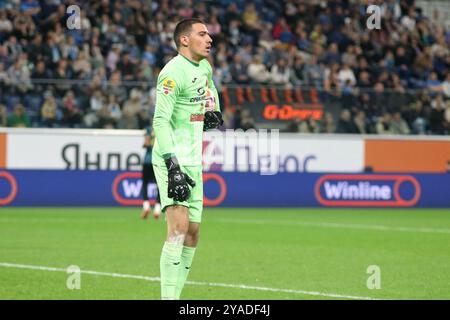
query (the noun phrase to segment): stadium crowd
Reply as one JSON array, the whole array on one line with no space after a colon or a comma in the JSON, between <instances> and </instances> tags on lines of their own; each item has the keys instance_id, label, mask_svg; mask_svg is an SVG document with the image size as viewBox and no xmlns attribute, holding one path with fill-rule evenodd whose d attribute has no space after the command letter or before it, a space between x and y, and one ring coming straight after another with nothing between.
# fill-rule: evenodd
<instances>
[{"instance_id":1,"label":"stadium crowd","mask_svg":"<svg viewBox=\"0 0 450 320\"><path fill-rule=\"evenodd\" d=\"M143 1L139 0L120 1L0 0L0 126L108 128L136 129L145 127L151 119L155 102L154 83L161 68L176 53L172 37L177 20L196 16L205 22L214 41L211 57L216 85L220 91L223 86L256 84L286 87L314 87L326 96L340 100L342 108L339 119L334 119L328 111L320 121L296 119L285 130L293 132L381 133L404 134L450 134L450 30L423 15L413 0L387 0L370 2L380 5L382 14L380 30L369 30L366 25L368 0L257 0L253 1L235 0L208 1L176 0ZM256 126L248 111L239 107L237 112L224 111L227 127L248 129ZM73 4L79 5L81 29L69 29L67 7ZM392 95L408 97L404 99L389 99Z\"/></svg>"}]
</instances>

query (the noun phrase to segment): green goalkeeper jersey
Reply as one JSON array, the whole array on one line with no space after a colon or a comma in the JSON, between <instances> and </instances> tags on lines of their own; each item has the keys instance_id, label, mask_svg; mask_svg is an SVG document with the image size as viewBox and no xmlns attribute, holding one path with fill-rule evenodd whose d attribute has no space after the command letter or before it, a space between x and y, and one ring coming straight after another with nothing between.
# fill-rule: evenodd
<instances>
[{"instance_id":1,"label":"green goalkeeper jersey","mask_svg":"<svg viewBox=\"0 0 450 320\"><path fill-rule=\"evenodd\" d=\"M208 61L204 59L196 63L179 54L168 62L161 71L157 80L156 107L153 122L153 126L156 138L153 150L153 164L164 166L164 156L175 155L182 166L202 166L202 150L203 120L205 111L220 111L218 95L212 79L212 69Z\"/></svg>"}]
</instances>

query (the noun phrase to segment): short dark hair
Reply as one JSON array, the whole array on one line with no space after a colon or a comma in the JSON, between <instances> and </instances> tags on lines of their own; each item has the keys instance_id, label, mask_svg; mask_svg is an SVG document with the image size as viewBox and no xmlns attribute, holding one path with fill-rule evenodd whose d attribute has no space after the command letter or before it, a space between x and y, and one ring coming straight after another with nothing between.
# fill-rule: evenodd
<instances>
[{"instance_id":1,"label":"short dark hair","mask_svg":"<svg viewBox=\"0 0 450 320\"><path fill-rule=\"evenodd\" d=\"M203 24L205 23L201 20L196 18L188 18L190 19L185 19L180 21L176 26L174 31L174 35L173 37L177 48L180 48L180 36L184 35L189 32L192 31L192 25L198 23Z\"/></svg>"}]
</instances>

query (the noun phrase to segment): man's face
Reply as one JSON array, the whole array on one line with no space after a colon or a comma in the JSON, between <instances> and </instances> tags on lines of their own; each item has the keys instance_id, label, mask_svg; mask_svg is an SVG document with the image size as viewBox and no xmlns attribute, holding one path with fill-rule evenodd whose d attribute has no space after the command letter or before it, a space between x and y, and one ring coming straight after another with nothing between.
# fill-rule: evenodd
<instances>
[{"instance_id":1,"label":"man's face","mask_svg":"<svg viewBox=\"0 0 450 320\"><path fill-rule=\"evenodd\" d=\"M186 37L187 45L190 51L196 56L202 58L206 58L209 54L212 43L212 40L205 25L200 23L192 24L192 29L191 33Z\"/></svg>"}]
</instances>

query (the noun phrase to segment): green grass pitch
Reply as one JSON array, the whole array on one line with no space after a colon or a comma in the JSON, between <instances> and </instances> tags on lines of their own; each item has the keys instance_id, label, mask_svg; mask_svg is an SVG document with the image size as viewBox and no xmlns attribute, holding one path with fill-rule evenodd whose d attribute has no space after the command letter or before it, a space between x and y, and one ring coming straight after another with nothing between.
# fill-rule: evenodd
<instances>
[{"instance_id":1,"label":"green grass pitch","mask_svg":"<svg viewBox=\"0 0 450 320\"><path fill-rule=\"evenodd\" d=\"M205 208L199 243L188 282L181 298L188 299L354 299L364 298L387 299L450 299L450 210L386 209L217 209ZM159 257L166 230L164 219L143 221L139 219L140 208L0 208L0 299L159 299ZM69 290L65 284L70 275L65 271L69 265L80 266L80 290ZM367 283L372 274L366 271L371 264L379 267L380 289L368 289Z\"/></svg>"}]
</instances>

